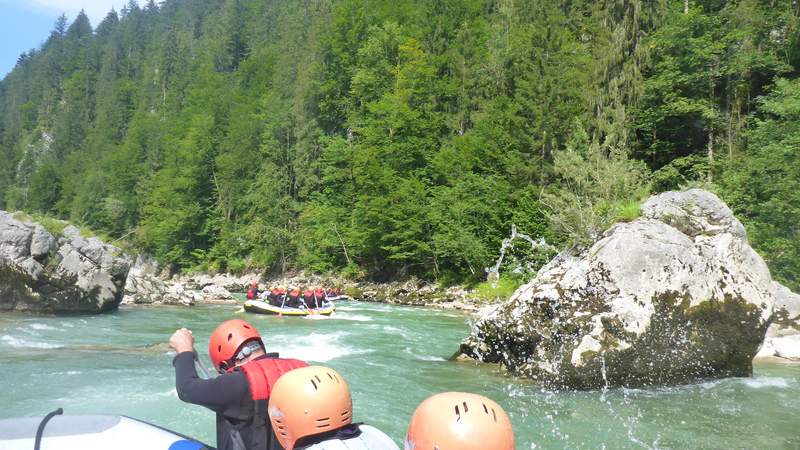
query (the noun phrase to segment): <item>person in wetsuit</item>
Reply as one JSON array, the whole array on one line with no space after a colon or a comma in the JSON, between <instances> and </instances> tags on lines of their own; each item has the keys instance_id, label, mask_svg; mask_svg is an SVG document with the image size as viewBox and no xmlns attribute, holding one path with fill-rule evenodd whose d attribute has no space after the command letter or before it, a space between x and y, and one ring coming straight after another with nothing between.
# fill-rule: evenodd
<instances>
[{"instance_id":1,"label":"person in wetsuit","mask_svg":"<svg viewBox=\"0 0 800 450\"><path fill-rule=\"evenodd\" d=\"M285 450L399 450L396 444L385 434L376 428L368 425L352 423L353 409L349 387L341 375L333 369L321 366L311 366L295 370L280 378L275 385L269 403L269 415L274 429L278 431L277 438Z\"/></svg>"},{"instance_id":2,"label":"person in wetsuit","mask_svg":"<svg viewBox=\"0 0 800 450\"><path fill-rule=\"evenodd\" d=\"M302 295L300 289L296 287L292 287L289 292L285 304L286 307L295 308L300 308L303 304L302 300Z\"/></svg>"},{"instance_id":3,"label":"person in wetsuit","mask_svg":"<svg viewBox=\"0 0 800 450\"><path fill-rule=\"evenodd\" d=\"M258 299L258 298L260 294L258 282L254 281L251 285L246 294L246 298L249 300L253 300Z\"/></svg>"},{"instance_id":4,"label":"person in wetsuit","mask_svg":"<svg viewBox=\"0 0 800 450\"><path fill-rule=\"evenodd\" d=\"M269 303L274 306L281 306L284 302L284 300L286 293L285 289L280 287L274 287L270 290L269 299Z\"/></svg>"},{"instance_id":5,"label":"person in wetsuit","mask_svg":"<svg viewBox=\"0 0 800 450\"><path fill-rule=\"evenodd\" d=\"M173 361L176 379L176 388L179 398L186 402L203 406L216 412L217 450L283 450L273 432L267 412L267 405L271 392L271 388L283 374L308 365L300 360L279 358L277 353L266 353L260 334L252 325L242 320L237 319L224 322L213 331L209 344L209 354L215 367L221 373L218 377L206 380L198 377L194 364L195 359L194 342L191 330L180 328L171 336L169 344L177 353Z\"/></svg>"},{"instance_id":6,"label":"person in wetsuit","mask_svg":"<svg viewBox=\"0 0 800 450\"><path fill-rule=\"evenodd\" d=\"M515 444L511 421L501 406L489 398L476 394L457 392L447 392L434 395L422 402L415 411L410 422L404 444L405 450L435 449L442 450L514 450Z\"/></svg>"}]
</instances>

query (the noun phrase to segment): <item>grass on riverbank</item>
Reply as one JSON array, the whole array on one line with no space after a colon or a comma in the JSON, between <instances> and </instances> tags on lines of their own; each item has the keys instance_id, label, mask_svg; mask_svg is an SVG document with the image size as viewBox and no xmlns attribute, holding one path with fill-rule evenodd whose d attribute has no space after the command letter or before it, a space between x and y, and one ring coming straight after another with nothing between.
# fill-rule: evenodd
<instances>
[{"instance_id":1,"label":"grass on riverbank","mask_svg":"<svg viewBox=\"0 0 800 450\"><path fill-rule=\"evenodd\" d=\"M484 303L498 303L509 299L521 284L518 280L511 278L501 276L495 287L493 281L487 281L479 283L474 287L474 291L470 297Z\"/></svg>"}]
</instances>

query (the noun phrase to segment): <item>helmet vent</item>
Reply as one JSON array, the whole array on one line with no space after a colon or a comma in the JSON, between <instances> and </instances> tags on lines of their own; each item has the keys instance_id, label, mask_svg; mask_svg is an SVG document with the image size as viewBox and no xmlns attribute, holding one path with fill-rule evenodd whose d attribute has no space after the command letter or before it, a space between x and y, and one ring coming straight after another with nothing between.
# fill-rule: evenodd
<instances>
[{"instance_id":1,"label":"helmet vent","mask_svg":"<svg viewBox=\"0 0 800 450\"><path fill-rule=\"evenodd\" d=\"M320 379L318 375L315 375L316 380L321 384L322 380Z\"/></svg>"},{"instance_id":2,"label":"helmet vent","mask_svg":"<svg viewBox=\"0 0 800 450\"><path fill-rule=\"evenodd\" d=\"M221 345L219 345L218 348L218 352L221 352Z\"/></svg>"},{"instance_id":3,"label":"helmet vent","mask_svg":"<svg viewBox=\"0 0 800 450\"><path fill-rule=\"evenodd\" d=\"M330 421L330 417L325 418L318 419L317 418L315 427L319 429L329 428L331 425Z\"/></svg>"},{"instance_id":4,"label":"helmet vent","mask_svg":"<svg viewBox=\"0 0 800 450\"><path fill-rule=\"evenodd\" d=\"M243 324L243 327L247 329L251 329L251 327L249 325Z\"/></svg>"},{"instance_id":5,"label":"helmet vent","mask_svg":"<svg viewBox=\"0 0 800 450\"><path fill-rule=\"evenodd\" d=\"M335 380L335 377L329 372L327 372L328 377L332 380Z\"/></svg>"},{"instance_id":6,"label":"helmet vent","mask_svg":"<svg viewBox=\"0 0 800 450\"><path fill-rule=\"evenodd\" d=\"M459 421L461 418L461 414L458 405L455 405L455 413L457 417L456 421Z\"/></svg>"},{"instance_id":7,"label":"helmet vent","mask_svg":"<svg viewBox=\"0 0 800 450\"><path fill-rule=\"evenodd\" d=\"M233 334L231 333L229 333L227 337L227 340L230 341L231 341L232 337L233 339Z\"/></svg>"},{"instance_id":8,"label":"helmet vent","mask_svg":"<svg viewBox=\"0 0 800 450\"><path fill-rule=\"evenodd\" d=\"M484 404L482 404L484 410L487 415L489 412L487 406Z\"/></svg>"},{"instance_id":9,"label":"helmet vent","mask_svg":"<svg viewBox=\"0 0 800 450\"><path fill-rule=\"evenodd\" d=\"M315 390L318 390L318 386L316 382L312 379L311 382L314 387Z\"/></svg>"},{"instance_id":10,"label":"helmet vent","mask_svg":"<svg viewBox=\"0 0 800 450\"><path fill-rule=\"evenodd\" d=\"M464 412L467 413L468 411L468 407L466 402L463 402Z\"/></svg>"},{"instance_id":11,"label":"helmet vent","mask_svg":"<svg viewBox=\"0 0 800 450\"><path fill-rule=\"evenodd\" d=\"M497 418L496 413L494 408L492 408L492 414L494 422L497 422Z\"/></svg>"}]
</instances>

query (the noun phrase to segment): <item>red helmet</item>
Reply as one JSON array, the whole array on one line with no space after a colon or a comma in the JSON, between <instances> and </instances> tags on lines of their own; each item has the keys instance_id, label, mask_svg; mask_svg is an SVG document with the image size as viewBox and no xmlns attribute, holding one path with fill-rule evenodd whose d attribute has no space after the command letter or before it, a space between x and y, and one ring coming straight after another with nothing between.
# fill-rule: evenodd
<instances>
[{"instance_id":1,"label":"red helmet","mask_svg":"<svg viewBox=\"0 0 800 450\"><path fill-rule=\"evenodd\" d=\"M253 281L255 282L252 282L251 287L254 288L258 288L258 284L259 285L257 281Z\"/></svg>"},{"instance_id":2,"label":"red helmet","mask_svg":"<svg viewBox=\"0 0 800 450\"><path fill-rule=\"evenodd\" d=\"M263 342L259 333L250 323L240 319L234 319L223 322L212 332L209 343L209 355L215 368L220 369L225 369L222 363L226 363L234 357L241 346L246 342L254 339L259 341L263 347Z\"/></svg>"}]
</instances>

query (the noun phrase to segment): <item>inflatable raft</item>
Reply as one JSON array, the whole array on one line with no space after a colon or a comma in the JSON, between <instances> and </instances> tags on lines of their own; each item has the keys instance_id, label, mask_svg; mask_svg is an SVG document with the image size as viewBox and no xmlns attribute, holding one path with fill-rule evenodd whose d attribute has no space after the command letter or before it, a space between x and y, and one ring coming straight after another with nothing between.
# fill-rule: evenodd
<instances>
[{"instance_id":1,"label":"inflatable raft","mask_svg":"<svg viewBox=\"0 0 800 450\"><path fill-rule=\"evenodd\" d=\"M312 309L288 307L285 306L282 308L260 300L247 300L244 304L244 310L253 313L277 315L289 316L330 315L335 311L335 305L331 302L326 302L321 309Z\"/></svg>"},{"instance_id":2,"label":"inflatable raft","mask_svg":"<svg viewBox=\"0 0 800 450\"><path fill-rule=\"evenodd\" d=\"M213 448L175 432L138 420L124 416L104 415L50 415L43 417L19 418L0 420L0 449L9 450L57 449L62 450L139 450L143 449L162 450L201 450Z\"/></svg>"}]
</instances>

